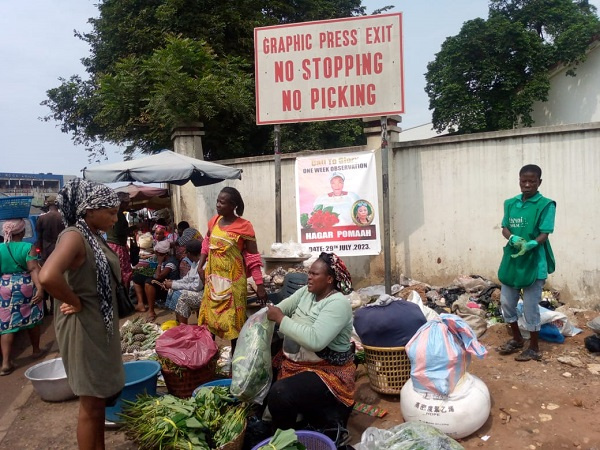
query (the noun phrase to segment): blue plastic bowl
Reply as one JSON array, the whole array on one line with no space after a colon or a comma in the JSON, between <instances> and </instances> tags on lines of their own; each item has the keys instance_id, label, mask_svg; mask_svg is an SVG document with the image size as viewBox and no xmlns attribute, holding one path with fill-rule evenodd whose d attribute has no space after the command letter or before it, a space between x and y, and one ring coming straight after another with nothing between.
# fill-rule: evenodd
<instances>
[{"instance_id":1,"label":"blue plastic bowl","mask_svg":"<svg viewBox=\"0 0 600 450\"><path fill-rule=\"evenodd\" d=\"M206 387L217 386L221 386L230 387L231 385L231 378L225 378L223 379L219 379L208 382L199 386L193 391L192 396L193 397L195 397L200 388Z\"/></svg>"},{"instance_id":2,"label":"blue plastic bowl","mask_svg":"<svg viewBox=\"0 0 600 450\"><path fill-rule=\"evenodd\" d=\"M157 380L160 369L160 365L157 361L143 360L138 361L124 362L125 376L125 386L122 391L114 406L105 408L105 417L107 421L116 423L122 421L118 414L122 412L123 400L131 401L135 401L138 396L145 393L152 396L156 395Z\"/></svg>"}]
</instances>

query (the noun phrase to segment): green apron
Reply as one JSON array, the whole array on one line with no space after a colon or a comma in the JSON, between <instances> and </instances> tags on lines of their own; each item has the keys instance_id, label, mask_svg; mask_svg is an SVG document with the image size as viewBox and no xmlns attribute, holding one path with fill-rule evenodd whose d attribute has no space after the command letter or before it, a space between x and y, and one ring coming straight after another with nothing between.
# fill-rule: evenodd
<instances>
[{"instance_id":1,"label":"green apron","mask_svg":"<svg viewBox=\"0 0 600 450\"><path fill-rule=\"evenodd\" d=\"M507 243L503 250L503 257L498 272L498 278L504 284L517 289L528 287L536 281L538 273L538 253L535 249L527 252L521 256L512 259L512 255L518 253L519 249L513 247ZM528 241L534 239L540 234L539 225L541 214L548 204L556 202L542 196L535 202L531 202L527 208L517 208L516 204L520 200L518 196L508 200L505 206L509 219L513 219L515 227L509 227L511 233ZM542 244L548 266L548 274L553 273L555 269L555 261L549 239Z\"/></svg>"}]
</instances>

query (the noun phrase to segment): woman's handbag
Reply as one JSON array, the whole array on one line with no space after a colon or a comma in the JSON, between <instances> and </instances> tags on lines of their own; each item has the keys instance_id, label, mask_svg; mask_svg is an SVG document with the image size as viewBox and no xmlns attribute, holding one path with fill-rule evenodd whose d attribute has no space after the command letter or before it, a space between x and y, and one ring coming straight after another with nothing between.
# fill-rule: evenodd
<instances>
[{"instance_id":1,"label":"woman's handbag","mask_svg":"<svg viewBox=\"0 0 600 450\"><path fill-rule=\"evenodd\" d=\"M137 243L135 238L130 237L129 240L129 247L130 261L132 266L136 266L139 262L140 248Z\"/></svg>"},{"instance_id":2,"label":"woman's handbag","mask_svg":"<svg viewBox=\"0 0 600 450\"><path fill-rule=\"evenodd\" d=\"M118 308L118 312L119 318L124 318L129 316L135 312L135 305L131 301L129 297L128 293L125 287L120 283L118 283L116 289L116 295Z\"/></svg>"},{"instance_id":3,"label":"woman's handbag","mask_svg":"<svg viewBox=\"0 0 600 450\"><path fill-rule=\"evenodd\" d=\"M111 265L109 264L110 269L112 274L116 281L116 296L118 311L119 318L124 318L129 316L135 312L135 305L132 303L126 288L119 280L119 278L113 270Z\"/></svg>"}]
</instances>

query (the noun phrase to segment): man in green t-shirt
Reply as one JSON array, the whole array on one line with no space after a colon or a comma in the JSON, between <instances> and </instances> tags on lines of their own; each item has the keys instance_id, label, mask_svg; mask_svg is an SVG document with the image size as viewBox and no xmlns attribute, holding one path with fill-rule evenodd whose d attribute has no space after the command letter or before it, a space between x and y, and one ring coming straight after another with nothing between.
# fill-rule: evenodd
<instances>
[{"instance_id":1,"label":"man in green t-shirt","mask_svg":"<svg viewBox=\"0 0 600 450\"><path fill-rule=\"evenodd\" d=\"M541 181L542 170L539 166L530 164L521 168L519 175L521 194L504 201L504 216L502 222L502 235L508 240L498 274L501 284L501 306L504 319L511 327L513 338L497 349L501 354L509 354L521 351L524 346L524 340L518 325L517 306L521 290L523 291L523 305L524 327L530 334L529 347L514 358L518 361L541 360L542 355L539 349L538 338L540 327L540 318L539 303L542 299L542 290L547 276L555 270L555 262L548 236L554 229L556 203L552 200L544 197L538 192Z\"/></svg>"}]
</instances>

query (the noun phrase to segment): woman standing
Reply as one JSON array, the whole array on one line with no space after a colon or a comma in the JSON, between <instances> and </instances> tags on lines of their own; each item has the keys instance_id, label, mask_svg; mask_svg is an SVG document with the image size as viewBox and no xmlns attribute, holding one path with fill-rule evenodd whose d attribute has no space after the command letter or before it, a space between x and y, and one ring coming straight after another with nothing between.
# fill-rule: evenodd
<instances>
[{"instance_id":1,"label":"woman standing","mask_svg":"<svg viewBox=\"0 0 600 450\"><path fill-rule=\"evenodd\" d=\"M260 301L264 302L267 298L261 271L262 261L258 251L253 225L242 217L244 210L244 203L238 189L227 187L222 189L218 196L216 205L217 213L209 222L208 231L203 241L202 250L199 266L201 268L207 263L204 271L200 270L202 281L205 286L204 293L200 308L198 325L205 324L213 334L221 338L231 340L233 350L240 331L246 319L247 285L247 273L251 275L257 285L257 294Z\"/></svg>"},{"instance_id":2,"label":"woman standing","mask_svg":"<svg viewBox=\"0 0 600 450\"><path fill-rule=\"evenodd\" d=\"M350 341L353 321L351 306L343 294L349 294L352 289L350 276L342 260L332 253L322 253L309 269L308 284L275 306L268 305L267 317L279 325L279 332L284 335L282 352L275 357L274 366L278 371L278 379L272 386L267 397L268 408L272 416L274 429L297 429L296 418L301 413L306 424L329 434L340 445L347 434L345 428L354 403L355 375L354 352Z\"/></svg>"},{"instance_id":3,"label":"woman standing","mask_svg":"<svg viewBox=\"0 0 600 450\"><path fill-rule=\"evenodd\" d=\"M40 281L55 299L55 324L57 340L69 383L74 393L79 396L80 404L77 431L79 449L104 449L104 423L105 407L113 404L124 385L125 377L121 356L116 297L115 292L120 270L118 257L108 246L100 234L116 224L119 200L115 192L104 185L74 178L58 193L58 203L66 228L59 238L55 250L40 271Z\"/></svg>"},{"instance_id":4,"label":"woman standing","mask_svg":"<svg viewBox=\"0 0 600 450\"><path fill-rule=\"evenodd\" d=\"M25 232L25 221L21 219L13 219L4 221L3 230L5 242L0 245L0 271L1 275L0 290L0 339L2 354L2 366L0 370L0 376L10 375L14 369L11 358L11 354L15 333L22 329L27 329L33 348L32 356L36 358L42 355L40 348L40 327L43 317L43 305L39 302L43 301L44 293L38 278L39 267L35 251L30 243L22 242Z\"/></svg>"}]
</instances>

